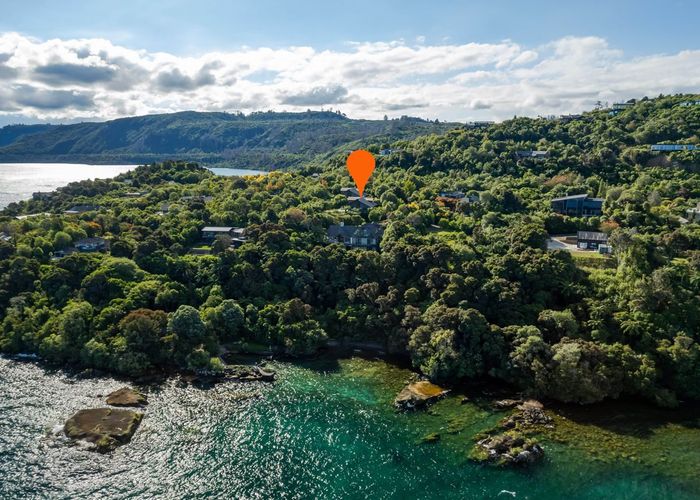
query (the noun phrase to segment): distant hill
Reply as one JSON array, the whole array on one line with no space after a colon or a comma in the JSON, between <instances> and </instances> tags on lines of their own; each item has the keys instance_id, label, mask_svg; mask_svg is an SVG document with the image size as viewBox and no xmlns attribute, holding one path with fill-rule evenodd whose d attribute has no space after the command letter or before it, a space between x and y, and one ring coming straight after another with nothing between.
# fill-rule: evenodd
<instances>
[{"instance_id":1,"label":"distant hill","mask_svg":"<svg viewBox=\"0 0 700 500\"><path fill-rule=\"evenodd\" d=\"M0 148L13 143L25 136L44 132L56 126L53 125L44 124L37 124L33 125L10 125L0 128Z\"/></svg>"},{"instance_id":2,"label":"distant hill","mask_svg":"<svg viewBox=\"0 0 700 500\"><path fill-rule=\"evenodd\" d=\"M353 142L382 144L401 139L411 139L420 135L442 132L460 126L456 124L439 123L408 117L392 120L354 120L333 112L309 112L298 113L257 112L249 115L205 112L185 112L125 118L104 122L91 122L67 125L8 126L0 129L0 162L41 162L128 163L142 163L172 159L196 160L206 164L248 168L281 168L295 165Z\"/></svg>"}]
</instances>

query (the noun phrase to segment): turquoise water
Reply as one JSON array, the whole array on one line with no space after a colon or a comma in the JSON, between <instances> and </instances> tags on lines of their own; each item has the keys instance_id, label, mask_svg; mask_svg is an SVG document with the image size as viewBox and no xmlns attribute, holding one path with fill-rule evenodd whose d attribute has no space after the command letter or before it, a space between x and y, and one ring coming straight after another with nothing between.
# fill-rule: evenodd
<instances>
[{"instance_id":1,"label":"turquoise water","mask_svg":"<svg viewBox=\"0 0 700 500\"><path fill-rule=\"evenodd\" d=\"M442 400L428 412L398 415L391 407L391 401L411 373L380 361L353 359L300 366L277 364L279 379L275 384L251 383L228 383L205 389L172 380L159 387L144 387L150 402L143 422L131 443L103 456L71 445L53 433L75 410L101 406L103 395L125 384L111 378L81 380L28 363L0 359L0 498L439 498L573 498L698 498L698 480L694 472L676 477L653 466L642 451L637 460L597 461L575 443L544 442L548 457L543 464L530 470L499 470L471 463L467 458L473 433L490 427L502 416L476 404L460 404L460 395ZM671 432L689 449L678 451L677 459L688 462L683 453L700 447L700 430L682 427ZM420 437L437 430L443 438L436 444L420 444ZM663 448L667 434L660 432L645 438ZM688 464L696 472L698 463Z\"/></svg>"}]
</instances>

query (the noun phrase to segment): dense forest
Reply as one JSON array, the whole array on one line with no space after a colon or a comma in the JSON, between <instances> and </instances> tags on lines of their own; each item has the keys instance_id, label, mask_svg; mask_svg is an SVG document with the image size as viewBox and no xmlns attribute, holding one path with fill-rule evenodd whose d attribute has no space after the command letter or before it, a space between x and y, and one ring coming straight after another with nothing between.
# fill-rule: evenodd
<instances>
[{"instance_id":1,"label":"dense forest","mask_svg":"<svg viewBox=\"0 0 700 500\"><path fill-rule=\"evenodd\" d=\"M0 350L10 353L35 352L49 362L92 367L135 376L158 369L222 369L221 354L230 350L268 346L291 357L314 354L330 339L375 341L391 353L408 357L429 378L448 384L490 378L513 384L531 395L587 404L624 395L640 396L667 406L700 398L700 225L686 213L700 201L700 154L696 151L652 152L651 143L700 144L700 105L684 105L699 98L686 95L642 99L622 111L597 110L565 119L517 118L485 128L465 128L392 143L392 153L377 157L377 168L366 190L378 205L365 212L350 208L340 189L351 184L343 152L293 171L238 178L216 176L195 164L172 161L144 166L113 179L73 183L48 196L8 206L0 220L7 241L0 241ZM352 248L326 241L330 224L357 225L372 221L385 227L379 250ZM547 235L575 233L578 229L607 232L614 254L547 249ZM552 212L550 199L581 192L604 199L602 216L576 217ZM246 241L235 248L226 236L215 239L208 254L201 252L203 226L245 227ZM109 242L109 251L63 253L78 240L100 236ZM548 151L546 158L518 158L516 150ZM439 195L445 190L468 194L457 203ZM93 205L75 216L63 212L76 204ZM370 142L363 145L376 152L383 144ZM46 212L50 214L18 219L17 215Z\"/></svg>"},{"instance_id":2,"label":"dense forest","mask_svg":"<svg viewBox=\"0 0 700 500\"><path fill-rule=\"evenodd\" d=\"M410 117L388 120L352 120L337 112L308 111L303 113L258 112L247 115L239 113L187 112L124 118L105 122L87 122L69 125L17 125L0 128L0 162L68 162L129 164L157 162L163 159L193 161L215 166L270 169L296 166L313 159L319 154L349 148L354 141L390 142L401 139L412 139L419 135L447 131L458 124L437 123Z\"/></svg>"}]
</instances>

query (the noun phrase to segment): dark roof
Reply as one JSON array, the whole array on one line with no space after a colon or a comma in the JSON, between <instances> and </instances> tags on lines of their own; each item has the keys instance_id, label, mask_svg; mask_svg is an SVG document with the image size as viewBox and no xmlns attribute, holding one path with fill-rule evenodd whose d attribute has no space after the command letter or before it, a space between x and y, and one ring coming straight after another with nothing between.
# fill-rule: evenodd
<instances>
[{"instance_id":1,"label":"dark roof","mask_svg":"<svg viewBox=\"0 0 700 500\"><path fill-rule=\"evenodd\" d=\"M372 208L376 206L377 205L372 198L368 198L356 196L351 196L347 198L347 199L349 203L356 202L367 207L368 208Z\"/></svg>"},{"instance_id":2,"label":"dark roof","mask_svg":"<svg viewBox=\"0 0 700 500\"><path fill-rule=\"evenodd\" d=\"M98 237L94 237L92 238L85 238L78 240L75 242L75 246L100 245L101 245L105 244L107 240L103 238Z\"/></svg>"},{"instance_id":3,"label":"dark roof","mask_svg":"<svg viewBox=\"0 0 700 500\"><path fill-rule=\"evenodd\" d=\"M344 187L340 189L340 193L346 196L359 196L359 191L354 187Z\"/></svg>"},{"instance_id":4,"label":"dark roof","mask_svg":"<svg viewBox=\"0 0 700 500\"><path fill-rule=\"evenodd\" d=\"M80 213L89 211L98 210L99 208L98 206L90 205L75 205L67 210L66 212L73 212Z\"/></svg>"},{"instance_id":5,"label":"dark roof","mask_svg":"<svg viewBox=\"0 0 700 500\"><path fill-rule=\"evenodd\" d=\"M606 242L608 239L608 235L602 232L586 231L577 231L577 240L584 240L601 241Z\"/></svg>"},{"instance_id":6,"label":"dark roof","mask_svg":"<svg viewBox=\"0 0 700 500\"><path fill-rule=\"evenodd\" d=\"M344 238L357 237L355 238L364 237L379 237L383 232L383 227L378 224L371 223L359 226L343 225L331 225L328 229L328 236L336 238L339 236L343 236Z\"/></svg>"},{"instance_id":7,"label":"dark roof","mask_svg":"<svg viewBox=\"0 0 700 500\"><path fill-rule=\"evenodd\" d=\"M602 198L593 198L588 196L588 194L579 194L577 195L573 195L556 198L554 198L550 201L554 202L559 201L563 201L577 199L590 199L590 200L603 202L605 200Z\"/></svg>"}]
</instances>

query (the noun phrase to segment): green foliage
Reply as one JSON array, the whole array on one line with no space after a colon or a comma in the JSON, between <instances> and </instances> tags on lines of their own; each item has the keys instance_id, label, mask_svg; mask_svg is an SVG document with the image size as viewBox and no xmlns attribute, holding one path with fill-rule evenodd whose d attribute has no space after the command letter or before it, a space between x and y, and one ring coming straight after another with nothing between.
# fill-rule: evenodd
<instances>
[{"instance_id":1,"label":"green foliage","mask_svg":"<svg viewBox=\"0 0 700 500\"><path fill-rule=\"evenodd\" d=\"M700 397L700 224L679 219L700 200L700 176L697 156L651 156L647 141L678 141L698 144L698 109L678 106L688 95L645 100L613 117L599 110L572 121L517 118L483 129L465 128L390 144L395 153L380 157L366 191L379 205L367 214L349 208L339 189L349 185L344 153L332 154L297 171L242 178L219 177L193 163L171 162L143 166L113 179L86 181L60 188L49 198L13 204L0 215L0 231L12 237L0 243L0 351L38 353L50 362L94 367L134 375L162 369L221 370L220 344L249 343L290 356L312 355L330 339L366 343L406 357L428 376L449 383L490 377L507 381L534 395L581 403L638 394L665 406ZM320 150L356 137L345 129L356 124L339 116L216 116L239 131L253 123L268 131L277 126L281 147L323 124L335 139L319 138ZM371 221L385 227L379 250L354 249L326 242L326 230L332 224L356 225ZM547 250L548 233L573 234L578 230L605 231L614 250L613 257L583 251ZM602 216L572 217L553 213L549 202L553 197L585 192L605 199ZM234 249L226 237L214 242L212 255L193 255L191 249L212 246L200 239L200 228L209 225L245 227L247 241ZM54 253L89 235L110 241L110 252L78 252L60 258ZM543 160L517 159L515 150L544 149L551 153ZM62 215L65 209L80 202L102 208L79 216ZM393 131L410 136L426 124L403 120L408 129ZM439 193L459 190L470 196L447 202ZM53 215L16 220L13 215L39 212ZM203 139L198 131L182 150ZM356 143L375 151L381 143ZM142 197L124 196L137 189ZM181 116L182 123L201 118ZM297 130L295 119L307 122Z\"/></svg>"}]
</instances>

